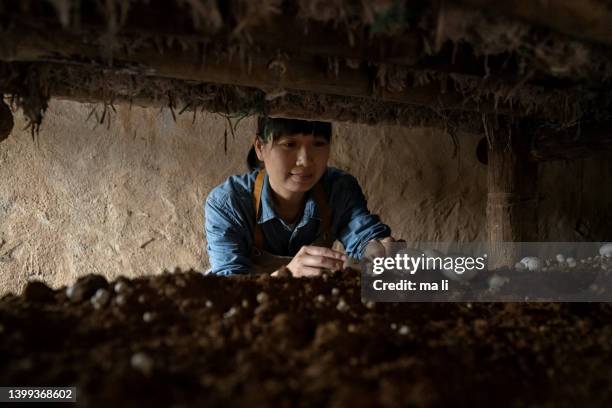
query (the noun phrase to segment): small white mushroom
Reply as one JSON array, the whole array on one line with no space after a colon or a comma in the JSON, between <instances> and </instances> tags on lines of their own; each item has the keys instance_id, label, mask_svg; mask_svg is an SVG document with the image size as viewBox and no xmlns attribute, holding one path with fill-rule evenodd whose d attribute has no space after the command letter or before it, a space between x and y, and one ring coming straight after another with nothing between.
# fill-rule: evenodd
<instances>
[{"instance_id":1,"label":"small white mushroom","mask_svg":"<svg viewBox=\"0 0 612 408\"><path fill-rule=\"evenodd\" d=\"M337 310L339 310L341 312L345 312L349 310L350 308L343 298L340 298L340 299L337 305Z\"/></svg>"},{"instance_id":2,"label":"small white mushroom","mask_svg":"<svg viewBox=\"0 0 612 408\"><path fill-rule=\"evenodd\" d=\"M398 333L401 335L406 335L410 333L410 328L408 326L404 325L403 325L399 328Z\"/></svg>"},{"instance_id":3,"label":"small white mushroom","mask_svg":"<svg viewBox=\"0 0 612 408\"><path fill-rule=\"evenodd\" d=\"M600 257L601 256L607 258L612 258L612 243L605 243L599 250Z\"/></svg>"},{"instance_id":4,"label":"small white mushroom","mask_svg":"<svg viewBox=\"0 0 612 408\"><path fill-rule=\"evenodd\" d=\"M396 323L392 323L391 322L390 327L392 330L396 330L397 329L397 325Z\"/></svg>"},{"instance_id":5,"label":"small white mushroom","mask_svg":"<svg viewBox=\"0 0 612 408\"><path fill-rule=\"evenodd\" d=\"M99 309L103 308L107 304L110 299L110 294L108 290L104 289L98 289L93 296L90 301L95 309Z\"/></svg>"},{"instance_id":6,"label":"small white mushroom","mask_svg":"<svg viewBox=\"0 0 612 408\"><path fill-rule=\"evenodd\" d=\"M238 310L236 307L232 307L226 312L225 312L223 316L225 319L230 318L238 314Z\"/></svg>"},{"instance_id":7,"label":"small white mushroom","mask_svg":"<svg viewBox=\"0 0 612 408\"><path fill-rule=\"evenodd\" d=\"M149 323L156 319L156 314L153 312L145 312L143 315L143 321Z\"/></svg>"},{"instance_id":8,"label":"small white mushroom","mask_svg":"<svg viewBox=\"0 0 612 408\"><path fill-rule=\"evenodd\" d=\"M375 308L375 302L371 301L366 301L365 303L365 307L370 310Z\"/></svg>"},{"instance_id":9,"label":"small white mushroom","mask_svg":"<svg viewBox=\"0 0 612 408\"><path fill-rule=\"evenodd\" d=\"M264 292L261 292L257 294L256 299L259 304L262 304L268 302L269 298L269 296L268 294Z\"/></svg>"},{"instance_id":10,"label":"small white mushroom","mask_svg":"<svg viewBox=\"0 0 612 408\"><path fill-rule=\"evenodd\" d=\"M80 302L84 300L89 299L93 296L98 289L106 288L108 284L105 278L99 275L89 275L78 279L73 285L72 285L66 289L66 296L73 302Z\"/></svg>"},{"instance_id":11,"label":"small white mushroom","mask_svg":"<svg viewBox=\"0 0 612 408\"><path fill-rule=\"evenodd\" d=\"M340 292L339 289L334 287L335 288L332 288L331 294L334 296L338 296Z\"/></svg>"},{"instance_id":12,"label":"small white mushroom","mask_svg":"<svg viewBox=\"0 0 612 408\"><path fill-rule=\"evenodd\" d=\"M249 303L247 299L243 299L241 303L242 307L246 309L247 308L249 307Z\"/></svg>"},{"instance_id":13,"label":"small white mushroom","mask_svg":"<svg viewBox=\"0 0 612 408\"><path fill-rule=\"evenodd\" d=\"M126 298L124 294L119 294L115 299L115 303L120 306L121 306L125 305L126 301Z\"/></svg>"},{"instance_id":14,"label":"small white mushroom","mask_svg":"<svg viewBox=\"0 0 612 408\"><path fill-rule=\"evenodd\" d=\"M576 266L577 264L575 259L572 257L568 257L566 260L567 265L571 268L577 267Z\"/></svg>"},{"instance_id":15,"label":"small white mushroom","mask_svg":"<svg viewBox=\"0 0 612 408\"><path fill-rule=\"evenodd\" d=\"M562 254L557 254L556 257L557 262L560 263L560 264L565 262L566 260L564 255Z\"/></svg>"},{"instance_id":16,"label":"small white mushroom","mask_svg":"<svg viewBox=\"0 0 612 408\"><path fill-rule=\"evenodd\" d=\"M509 282L509 278L500 276L496 274L492 276L491 276L488 281L489 289L491 291L495 291L499 290L502 286Z\"/></svg>"},{"instance_id":17,"label":"small white mushroom","mask_svg":"<svg viewBox=\"0 0 612 408\"><path fill-rule=\"evenodd\" d=\"M525 257L520 261L520 263L524 264L526 268L530 271L539 271L542 267L542 261L537 257Z\"/></svg>"},{"instance_id":18,"label":"small white mushroom","mask_svg":"<svg viewBox=\"0 0 612 408\"><path fill-rule=\"evenodd\" d=\"M132 356L130 361L132 368L141 372L146 376L150 376L153 372L154 362L150 356L143 352L138 352Z\"/></svg>"},{"instance_id":19,"label":"small white mushroom","mask_svg":"<svg viewBox=\"0 0 612 408\"><path fill-rule=\"evenodd\" d=\"M212 308L213 306L213 302L210 300L206 300L205 305L206 308Z\"/></svg>"},{"instance_id":20,"label":"small white mushroom","mask_svg":"<svg viewBox=\"0 0 612 408\"><path fill-rule=\"evenodd\" d=\"M118 281L114 286L114 290L116 293L120 293L124 292L127 288L128 287L126 283L123 281Z\"/></svg>"},{"instance_id":21,"label":"small white mushroom","mask_svg":"<svg viewBox=\"0 0 612 408\"><path fill-rule=\"evenodd\" d=\"M316 298L316 301L320 303L323 303L325 300L325 296L323 294L319 294Z\"/></svg>"}]
</instances>

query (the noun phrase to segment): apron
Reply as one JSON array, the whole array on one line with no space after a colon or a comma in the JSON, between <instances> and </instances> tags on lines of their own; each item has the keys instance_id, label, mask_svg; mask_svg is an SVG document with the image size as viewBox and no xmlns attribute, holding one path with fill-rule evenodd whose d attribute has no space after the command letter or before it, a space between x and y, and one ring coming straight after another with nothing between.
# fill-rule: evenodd
<instances>
[{"instance_id":1,"label":"apron","mask_svg":"<svg viewBox=\"0 0 612 408\"><path fill-rule=\"evenodd\" d=\"M290 256L279 256L267 252L262 227L257 222L260 212L261 195L265 176L265 169L261 169L258 173L253 192L253 201L256 212L255 223L254 244L250 259L253 265L253 269L252 273L271 273L287 264L294 258ZM327 198L321 180L313 187L313 195L320 214L321 220L319 231L320 235L311 245L331 248L335 240L330 231L331 227L331 212L327 202Z\"/></svg>"}]
</instances>

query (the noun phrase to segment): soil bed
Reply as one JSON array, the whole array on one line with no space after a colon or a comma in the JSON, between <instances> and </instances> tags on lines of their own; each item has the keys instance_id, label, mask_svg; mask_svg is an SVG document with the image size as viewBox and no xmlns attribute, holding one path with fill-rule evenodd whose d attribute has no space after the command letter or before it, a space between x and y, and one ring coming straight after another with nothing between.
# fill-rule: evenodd
<instances>
[{"instance_id":1,"label":"soil bed","mask_svg":"<svg viewBox=\"0 0 612 408\"><path fill-rule=\"evenodd\" d=\"M79 283L88 287L69 298L64 288L53 291L41 284L31 283L21 296L8 295L0 300L0 384L4 386L77 386L78 406L277 406L441 406L446 405L495 406L609 406L612 399L612 308L608 304L590 303L559 304L551 303L392 303L362 304L358 277L351 270L333 275L307 279L256 277L208 277L192 271L111 282L89 277ZM106 287L110 296L107 304L103 291L96 295L98 308L91 301L92 291Z\"/></svg>"}]
</instances>

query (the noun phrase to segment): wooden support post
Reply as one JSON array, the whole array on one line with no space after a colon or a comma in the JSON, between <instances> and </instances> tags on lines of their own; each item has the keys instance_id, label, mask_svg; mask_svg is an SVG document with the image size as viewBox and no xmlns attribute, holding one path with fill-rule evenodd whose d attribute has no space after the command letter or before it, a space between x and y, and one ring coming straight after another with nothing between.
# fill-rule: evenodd
<instances>
[{"instance_id":1,"label":"wooden support post","mask_svg":"<svg viewBox=\"0 0 612 408\"><path fill-rule=\"evenodd\" d=\"M518 260L520 247L501 243L532 241L538 241L537 216L537 164L529 159L528 143L514 128L511 135L504 132L499 133L490 138L490 148L488 158L488 187L487 220L488 235L491 246L489 261L489 268L496 268L504 266L513 266Z\"/></svg>"}]
</instances>

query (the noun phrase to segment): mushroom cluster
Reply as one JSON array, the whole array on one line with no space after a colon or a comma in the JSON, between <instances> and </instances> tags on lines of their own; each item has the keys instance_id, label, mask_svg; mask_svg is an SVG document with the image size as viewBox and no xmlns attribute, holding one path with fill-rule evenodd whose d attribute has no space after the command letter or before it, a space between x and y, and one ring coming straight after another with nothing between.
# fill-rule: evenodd
<instances>
[{"instance_id":1,"label":"mushroom cluster","mask_svg":"<svg viewBox=\"0 0 612 408\"><path fill-rule=\"evenodd\" d=\"M596 268L600 268L604 270L609 270L612 266L612 243L604 243L599 250L599 255L590 256L579 260L571 256L567 256L560 253L556 255L554 259L548 259L544 260L535 256L531 256L525 257L515 264L515 269L518 271L530 270L528 271L541 271L545 272L551 269L571 269L575 268L580 264Z\"/></svg>"}]
</instances>

